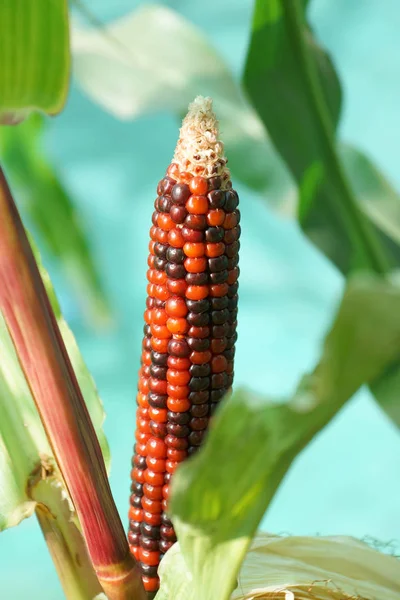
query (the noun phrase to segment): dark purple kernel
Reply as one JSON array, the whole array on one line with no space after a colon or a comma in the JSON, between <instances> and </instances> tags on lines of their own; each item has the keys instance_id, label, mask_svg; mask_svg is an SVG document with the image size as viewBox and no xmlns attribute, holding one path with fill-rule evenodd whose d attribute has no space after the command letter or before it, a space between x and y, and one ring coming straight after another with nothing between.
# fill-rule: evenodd
<instances>
[{"instance_id":1,"label":"dark purple kernel","mask_svg":"<svg viewBox=\"0 0 400 600\"><path fill-rule=\"evenodd\" d=\"M231 337L236 334L237 324L237 322L233 322L228 324L227 333L226 332L227 337Z\"/></svg>"},{"instance_id":2,"label":"dark purple kernel","mask_svg":"<svg viewBox=\"0 0 400 600\"><path fill-rule=\"evenodd\" d=\"M158 298L155 298L154 301L154 307L157 308L164 308L166 302Z\"/></svg>"},{"instance_id":3,"label":"dark purple kernel","mask_svg":"<svg viewBox=\"0 0 400 600\"><path fill-rule=\"evenodd\" d=\"M223 208L226 202L226 195L224 191L220 190L215 190L208 193L209 204L211 209L214 209Z\"/></svg>"},{"instance_id":4,"label":"dark purple kernel","mask_svg":"<svg viewBox=\"0 0 400 600\"><path fill-rule=\"evenodd\" d=\"M217 373L212 375L211 380L211 385L212 389L217 389L226 388L227 386L227 375L224 371L223 373Z\"/></svg>"},{"instance_id":5,"label":"dark purple kernel","mask_svg":"<svg viewBox=\"0 0 400 600\"><path fill-rule=\"evenodd\" d=\"M232 361L234 360L235 352L235 347L231 347L233 348L226 349L223 353L223 354L228 361Z\"/></svg>"},{"instance_id":6,"label":"dark purple kernel","mask_svg":"<svg viewBox=\"0 0 400 600\"><path fill-rule=\"evenodd\" d=\"M188 398L191 403L197 405L206 403L209 399L209 393L208 389L203 391L190 392Z\"/></svg>"},{"instance_id":7,"label":"dark purple kernel","mask_svg":"<svg viewBox=\"0 0 400 600\"><path fill-rule=\"evenodd\" d=\"M192 351L196 351L201 352L208 350L210 346L210 340L207 338L199 338L189 337L191 338L187 338L187 343L189 347Z\"/></svg>"},{"instance_id":8,"label":"dark purple kernel","mask_svg":"<svg viewBox=\"0 0 400 600\"><path fill-rule=\"evenodd\" d=\"M136 460L136 465L138 469L143 469L147 468L147 466L146 457L144 456L137 455Z\"/></svg>"},{"instance_id":9,"label":"dark purple kernel","mask_svg":"<svg viewBox=\"0 0 400 600\"><path fill-rule=\"evenodd\" d=\"M155 256L154 259L154 267L156 270L163 271L165 270L167 263L166 259L163 259L159 257Z\"/></svg>"},{"instance_id":10,"label":"dark purple kernel","mask_svg":"<svg viewBox=\"0 0 400 600\"><path fill-rule=\"evenodd\" d=\"M172 523L168 516L164 511L161 516L161 519L162 523L168 527L172 527Z\"/></svg>"},{"instance_id":11,"label":"dark purple kernel","mask_svg":"<svg viewBox=\"0 0 400 600\"><path fill-rule=\"evenodd\" d=\"M206 298L207 299L199 300L187 300L186 303L189 310L190 311L197 314L207 312L210 308L210 303L208 299Z\"/></svg>"},{"instance_id":12,"label":"dark purple kernel","mask_svg":"<svg viewBox=\"0 0 400 600\"><path fill-rule=\"evenodd\" d=\"M209 258L208 261L209 268L210 272L217 272L227 270L228 260L227 256L223 255L221 255L221 256L213 258Z\"/></svg>"},{"instance_id":13,"label":"dark purple kernel","mask_svg":"<svg viewBox=\"0 0 400 600\"><path fill-rule=\"evenodd\" d=\"M166 408L167 406L167 402L168 396L155 393L156 392L149 392L148 397L148 402L151 407L156 408Z\"/></svg>"},{"instance_id":14,"label":"dark purple kernel","mask_svg":"<svg viewBox=\"0 0 400 600\"><path fill-rule=\"evenodd\" d=\"M133 520L130 520L129 523L129 527L130 531L134 534L136 533L140 533L141 529L141 523Z\"/></svg>"},{"instance_id":15,"label":"dark purple kernel","mask_svg":"<svg viewBox=\"0 0 400 600\"><path fill-rule=\"evenodd\" d=\"M227 393L227 389L223 388L220 389L212 390L210 396L210 401L213 403L218 403L225 395Z\"/></svg>"},{"instance_id":16,"label":"dark purple kernel","mask_svg":"<svg viewBox=\"0 0 400 600\"><path fill-rule=\"evenodd\" d=\"M140 546L146 550L151 551L158 551L159 549L159 541L147 537L141 536L140 542Z\"/></svg>"},{"instance_id":17,"label":"dark purple kernel","mask_svg":"<svg viewBox=\"0 0 400 600\"><path fill-rule=\"evenodd\" d=\"M225 235L225 230L221 227L218 226L214 227L209 227L206 231L205 235L206 237L206 241L209 242L213 243L215 242L219 242L223 240Z\"/></svg>"},{"instance_id":18,"label":"dark purple kernel","mask_svg":"<svg viewBox=\"0 0 400 600\"><path fill-rule=\"evenodd\" d=\"M215 176L208 179L208 186L209 190L213 190L218 189L220 188L222 184L222 180L221 177L217 176Z\"/></svg>"},{"instance_id":19,"label":"dark purple kernel","mask_svg":"<svg viewBox=\"0 0 400 600\"><path fill-rule=\"evenodd\" d=\"M166 380L167 372L167 367L162 367L158 365L154 364L153 363L150 367L150 376L156 379L165 380Z\"/></svg>"},{"instance_id":20,"label":"dark purple kernel","mask_svg":"<svg viewBox=\"0 0 400 600\"><path fill-rule=\"evenodd\" d=\"M211 372L211 368L209 363L205 363L207 364L200 365L194 364L190 366L189 371L190 375L193 377L207 377Z\"/></svg>"},{"instance_id":21,"label":"dark purple kernel","mask_svg":"<svg viewBox=\"0 0 400 600\"><path fill-rule=\"evenodd\" d=\"M212 337L218 339L226 337L228 334L228 330L229 326L227 322L222 324L213 326L212 329Z\"/></svg>"},{"instance_id":22,"label":"dark purple kernel","mask_svg":"<svg viewBox=\"0 0 400 600\"><path fill-rule=\"evenodd\" d=\"M135 507L138 508L142 508L141 500L141 496L139 496L132 494L130 497L130 504Z\"/></svg>"},{"instance_id":23,"label":"dark purple kernel","mask_svg":"<svg viewBox=\"0 0 400 600\"><path fill-rule=\"evenodd\" d=\"M188 215L185 220L185 225L190 228L196 230L204 230L207 226L207 221L205 216L203 215L189 214Z\"/></svg>"},{"instance_id":24,"label":"dark purple kernel","mask_svg":"<svg viewBox=\"0 0 400 600\"><path fill-rule=\"evenodd\" d=\"M184 205L190 196L191 194L188 184L178 183L174 185L171 191L171 198L174 203L178 205Z\"/></svg>"},{"instance_id":25,"label":"dark purple kernel","mask_svg":"<svg viewBox=\"0 0 400 600\"><path fill-rule=\"evenodd\" d=\"M185 425L182 425L174 423L169 423L168 422L167 427L168 434L170 434L179 438L186 438L191 430Z\"/></svg>"},{"instance_id":26,"label":"dark purple kernel","mask_svg":"<svg viewBox=\"0 0 400 600\"><path fill-rule=\"evenodd\" d=\"M187 273L185 279L189 286L190 285L206 285L208 282L208 274L205 272L200 272L198 273Z\"/></svg>"},{"instance_id":27,"label":"dark purple kernel","mask_svg":"<svg viewBox=\"0 0 400 600\"><path fill-rule=\"evenodd\" d=\"M229 286L228 294L228 298L229 296L230 298L236 295L239 287L238 282L237 282Z\"/></svg>"},{"instance_id":28,"label":"dark purple kernel","mask_svg":"<svg viewBox=\"0 0 400 600\"><path fill-rule=\"evenodd\" d=\"M227 245L225 248L225 253L228 258L231 258L237 255L239 251L240 247L240 241L236 241L231 244Z\"/></svg>"},{"instance_id":29,"label":"dark purple kernel","mask_svg":"<svg viewBox=\"0 0 400 600\"><path fill-rule=\"evenodd\" d=\"M157 226L158 216L158 212L156 209L152 214L152 224L155 226Z\"/></svg>"},{"instance_id":30,"label":"dark purple kernel","mask_svg":"<svg viewBox=\"0 0 400 600\"><path fill-rule=\"evenodd\" d=\"M185 277L186 273L186 271L184 265L182 264L167 263L166 268L165 266L165 271L168 277L174 279L181 279Z\"/></svg>"},{"instance_id":31,"label":"dark purple kernel","mask_svg":"<svg viewBox=\"0 0 400 600\"><path fill-rule=\"evenodd\" d=\"M134 546L138 546L140 541L141 536L140 535L138 532L134 533L133 531L129 531L128 536L128 540L130 544Z\"/></svg>"},{"instance_id":32,"label":"dark purple kernel","mask_svg":"<svg viewBox=\"0 0 400 600\"><path fill-rule=\"evenodd\" d=\"M232 258L229 258L228 260L227 269L230 270L234 268L238 265L239 261L239 256L237 255Z\"/></svg>"},{"instance_id":33,"label":"dark purple kernel","mask_svg":"<svg viewBox=\"0 0 400 600\"><path fill-rule=\"evenodd\" d=\"M199 391L208 390L208 389L210 385L210 377L206 376L204 377L192 377L189 383L189 389L196 392Z\"/></svg>"},{"instance_id":34,"label":"dark purple kernel","mask_svg":"<svg viewBox=\"0 0 400 600\"><path fill-rule=\"evenodd\" d=\"M179 438L170 434L169 434L165 437L164 441L166 446L172 448L180 450L185 450L188 446L189 444L187 438Z\"/></svg>"},{"instance_id":35,"label":"dark purple kernel","mask_svg":"<svg viewBox=\"0 0 400 600\"><path fill-rule=\"evenodd\" d=\"M227 375L227 384L229 387L232 386L233 382L234 374L232 373L228 374Z\"/></svg>"},{"instance_id":36,"label":"dark purple kernel","mask_svg":"<svg viewBox=\"0 0 400 600\"><path fill-rule=\"evenodd\" d=\"M160 212L167 213L169 212L172 206L172 202L170 198L165 196L161 196L158 200L158 208Z\"/></svg>"},{"instance_id":37,"label":"dark purple kernel","mask_svg":"<svg viewBox=\"0 0 400 600\"><path fill-rule=\"evenodd\" d=\"M181 248L169 247L168 248L166 253L166 257L169 262L175 264L182 265L186 257L185 254Z\"/></svg>"},{"instance_id":38,"label":"dark purple kernel","mask_svg":"<svg viewBox=\"0 0 400 600\"><path fill-rule=\"evenodd\" d=\"M202 417L196 417L191 419L190 424L189 424L192 431L200 431L205 430L208 424L208 418Z\"/></svg>"},{"instance_id":39,"label":"dark purple kernel","mask_svg":"<svg viewBox=\"0 0 400 600\"><path fill-rule=\"evenodd\" d=\"M150 421L150 428L154 436L163 439L167 434L167 428L165 423L161 423L152 421Z\"/></svg>"},{"instance_id":40,"label":"dark purple kernel","mask_svg":"<svg viewBox=\"0 0 400 600\"><path fill-rule=\"evenodd\" d=\"M188 214L186 209L185 206L178 206L176 205L171 207L170 212L170 216L173 222L178 224L182 224L184 222L187 215ZM233 238L232 241L234 241Z\"/></svg>"},{"instance_id":41,"label":"dark purple kernel","mask_svg":"<svg viewBox=\"0 0 400 600\"><path fill-rule=\"evenodd\" d=\"M166 484L170 483L172 474L170 473L165 473L164 479L165 483Z\"/></svg>"},{"instance_id":42,"label":"dark purple kernel","mask_svg":"<svg viewBox=\"0 0 400 600\"><path fill-rule=\"evenodd\" d=\"M200 446L202 443L204 435L204 431L192 431L189 436L189 444L192 446Z\"/></svg>"},{"instance_id":43,"label":"dark purple kernel","mask_svg":"<svg viewBox=\"0 0 400 600\"><path fill-rule=\"evenodd\" d=\"M152 539L156 540L160 538L160 527L158 526L153 526L145 522L142 522L141 525L140 530L142 535Z\"/></svg>"},{"instance_id":44,"label":"dark purple kernel","mask_svg":"<svg viewBox=\"0 0 400 600\"><path fill-rule=\"evenodd\" d=\"M199 405L192 405L190 412L192 416L192 417L199 418L205 417L207 416L209 412L209 408L208 404L201 404Z\"/></svg>"},{"instance_id":45,"label":"dark purple kernel","mask_svg":"<svg viewBox=\"0 0 400 600\"><path fill-rule=\"evenodd\" d=\"M142 574L143 575L150 578L154 578L158 576L157 575L158 570L157 566L153 566L149 565L139 562L140 570Z\"/></svg>"},{"instance_id":46,"label":"dark purple kernel","mask_svg":"<svg viewBox=\"0 0 400 600\"><path fill-rule=\"evenodd\" d=\"M196 243L204 241L204 231L192 229L187 227L183 227L181 230L182 235L184 239L188 242L196 242Z\"/></svg>"},{"instance_id":47,"label":"dark purple kernel","mask_svg":"<svg viewBox=\"0 0 400 600\"><path fill-rule=\"evenodd\" d=\"M226 349L228 350L232 348L235 344L237 340L237 334L235 331L235 334L230 337L227 338L227 342Z\"/></svg>"},{"instance_id":48,"label":"dark purple kernel","mask_svg":"<svg viewBox=\"0 0 400 600\"><path fill-rule=\"evenodd\" d=\"M132 484L131 489L133 493L135 493L136 496L142 496L143 494L143 485L137 482L132 482ZM144 456L143 458L145 458Z\"/></svg>"},{"instance_id":49,"label":"dark purple kernel","mask_svg":"<svg viewBox=\"0 0 400 600\"><path fill-rule=\"evenodd\" d=\"M218 325L222 324L228 321L229 316L229 312L227 309L213 311L211 311L211 319L213 324Z\"/></svg>"},{"instance_id":50,"label":"dark purple kernel","mask_svg":"<svg viewBox=\"0 0 400 600\"><path fill-rule=\"evenodd\" d=\"M231 310L237 308L238 304L238 296L236 293L236 295L228 299L228 309Z\"/></svg>"},{"instance_id":51,"label":"dark purple kernel","mask_svg":"<svg viewBox=\"0 0 400 600\"><path fill-rule=\"evenodd\" d=\"M154 307L154 298L153 298L149 296L146 299L146 308L151 309Z\"/></svg>"},{"instance_id":52,"label":"dark purple kernel","mask_svg":"<svg viewBox=\"0 0 400 600\"><path fill-rule=\"evenodd\" d=\"M161 538L168 541L175 542L177 538L174 530L172 526L162 525L161 524L160 530L160 534Z\"/></svg>"},{"instance_id":53,"label":"dark purple kernel","mask_svg":"<svg viewBox=\"0 0 400 600\"><path fill-rule=\"evenodd\" d=\"M190 418L189 413L187 412L179 412L168 411L167 416L168 422L174 424L185 425L189 422Z\"/></svg>"},{"instance_id":54,"label":"dark purple kernel","mask_svg":"<svg viewBox=\"0 0 400 600\"><path fill-rule=\"evenodd\" d=\"M189 325L199 327L203 327L208 325L210 320L209 314L207 312L203 313L201 313L189 312L186 317L186 319Z\"/></svg>"},{"instance_id":55,"label":"dark purple kernel","mask_svg":"<svg viewBox=\"0 0 400 600\"><path fill-rule=\"evenodd\" d=\"M237 195L236 191L232 190L228 190L225 194L225 210L228 212L232 212L237 208L239 201L238 195Z\"/></svg>"},{"instance_id":56,"label":"dark purple kernel","mask_svg":"<svg viewBox=\"0 0 400 600\"><path fill-rule=\"evenodd\" d=\"M211 284L215 284L224 283L228 280L229 273L228 275L228 270L224 270L219 272L210 273L210 280Z\"/></svg>"},{"instance_id":57,"label":"dark purple kernel","mask_svg":"<svg viewBox=\"0 0 400 600\"><path fill-rule=\"evenodd\" d=\"M188 357L191 351L185 339L170 339L168 346L168 352L173 355L179 357L183 358Z\"/></svg>"},{"instance_id":58,"label":"dark purple kernel","mask_svg":"<svg viewBox=\"0 0 400 600\"><path fill-rule=\"evenodd\" d=\"M161 540L159 544L160 552L163 554L165 554L172 546L174 542L163 540Z\"/></svg>"},{"instance_id":59,"label":"dark purple kernel","mask_svg":"<svg viewBox=\"0 0 400 600\"><path fill-rule=\"evenodd\" d=\"M229 322L232 323L237 320L238 313L238 309L236 308L237 309L232 309L230 312Z\"/></svg>"},{"instance_id":60,"label":"dark purple kernel","mask_svg":"<svg viewBox=\"0 0 400 600\"><path fill-rule=\"evenodd\" d=\"M163 194L170 195L177 181L168 176L165 176L161 182L160 181L162 192Z\"/></svg>"},{"instance_id":61,"label":"dark purple kernel","mask_svg":"<svg viewBox=\"0 0 400 600\"><path fill-rule=\"evenodd\" d=\"M143 332L145 336L147 336L151 335L151 329L150 325L146 324L145 324L143 328Z\"/></svg>"},{"instance_id":62,"label":"dark purple kernel","mask_svg":"<svg viewBox=\"0 0 400 600\"><path fill-rule=\"evenodd\" d=\"M154 251L155 255L159 257L164 259L166 258L166 254L168 247L168 245L160 243L161 242L156 242L154 246Z\"/></svg>"},{"instance_id":63,"label":"dark purple kernel","mask_svg":"<svg viewBox=\"0 0 400 600\"><path fill-rule=\"evenodd\" d=\"M228 230L225 231L224 240L225 244L230 244L239 239L240 233L240 226L237 226L232 229Z\"/></svg>"},{"instance_id":64,"label":"dark purple kernel","mask_svg":"<svg viewBox=\"0 0 400 600\"><path fill-rule=\"evenodd\" d=\"M167 366L168 357L168 353L163 353L157 352L152 350L150 355L151 361L155 365L163 367Z\"/></svg>"},{"instance_id":65,"label":"dark purple kernel","mask_svg":"<svg viewBox=\"0 0 400 600\"><path fill-rule=\"evenodd\" d=\"M241 214L239 209L238 209L234 212L236 212L237 222L238 223L240 223L241 218Z\"/></svg>"},{"instance_id":66,"label":"dark purple kernel","mask_svg":"<svg viewBox=\"0 0 400 600\"><path fill-rule=\"evenodd\" d=\"M227 308L228 304L228 298L224 296L225 297L216 297L211 299L211 308L214 310L221 310Z\"/></svg>"}]
</instances>

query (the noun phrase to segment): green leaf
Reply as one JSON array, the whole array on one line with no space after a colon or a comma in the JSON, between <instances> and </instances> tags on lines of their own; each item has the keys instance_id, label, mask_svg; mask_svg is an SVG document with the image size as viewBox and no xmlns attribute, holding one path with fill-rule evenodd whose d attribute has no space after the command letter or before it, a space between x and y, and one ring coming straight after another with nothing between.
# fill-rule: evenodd
<instances>
[{"instance_id":1,"label":"green leaf","mask_svg":"<svg viewBox=\"0 0 400 600\"><path fill-rule=\"evenodd\" d=\"M303 379L290 401L278 404L258 397L244 390L239 390L222 405L214 420L203 448L191 460L179 467L173 480L170 513L176 527L185 563L190 573L191 583L182 598L209 600L214 599L227 600L232 593L241 564L258 525L281 481L294 459L305 446L335 415L362 385L374 381L400 352L400 288L394 284L372 277L356 277L349 282L332 328L326 338L321 359L314 371ZM160 595L160 599L175 598L175 582L169 582L169 595ZM183 584L178 580L176 586Z\"/></svg>"},{"instance_id":2,"label":"green leaf","mask_svg":"<svg viewBox=\"0 0 400 600\"><path fill-rule=\"evenodd\" d=\"M279 157L271 150L271 146L262 123L241 92L225 62L200 31L176 12L166 7L154 4L140 8L133 13L101 29L73 30L72 42L75 76L82 89L95 101L112 114L122 119L133 119L145 114L168 110L178 115L186 114L187 106L198 94L212 96L215 110L220 118L220 125L231 167L236 177L255 189L262 192L275 186L285 193L288 180Z\"/></svg>"},{"instance_id":3,"label":"green leaf","mask_svg":"<svg viewBox=\"0 0 400 600\"><path fill-rule=\"evenodd\" d=\"M30 479L39 471L50 463L54 467L54 459L33 400L3 318L0 314L0 438L0 530L17 525L23 519L31 515L35 508L35 504L28 492ZM104 419L104 411L92 378L82 358L73 335L53 301L58 323L101 445L105 462L109 464L109 450L102 426ZM49 297L55 300L55 294L47 274L42 267L41 272Z\"/></svg>"},{"instance_id":4,"label":"green leaf","mask_svg":"<svg viewBox=\"0 0 400 600\"><path fill-rule=\"evenodd\" d=\"M72 283L85 312L92 322L103 322L109 317L109 310L107 301L88 241L86 237L85 229L71 198L45 154L43 148L43 137L46 125L45 119L39 115L33 115L18 127L3 128L0 143L0 155L17 192L18 202L39 234L47 250L61 265Z\"/></svg>"},{"instance_id":5,"label":"green leaf","mask_svg":"<svg viewBox=\"0 0 400 600\"><path fill-rule=\"evenodd\" d=\"M368 268L378 273L387 272L388 260L379 244L376 230L368 217L360 209L337 155L335 144L335 131L340 111L340 86L331 62L315 41L305 20L304 9L305 3L298 0L256 0L251 38L244 76L244 84L252 102L268 131L274 144L296 180L299 192L298 216L301 226L313 242L345 273L357 268Z\"/></svg>"},{"instance_id":6,"label":"green leaf","mask_svg":"<svg viewBox=\"0 0 400 600\"><path fill-rule=\"evenodd\" d=\"M61 111L64 105L68 91L70 63L68 7L67 0L42 0L38 1L26 0L2 0L0 10L0 123L12 124L22 120L33 110L39 110L53 115Z\"/></svg>"}]
</instances>

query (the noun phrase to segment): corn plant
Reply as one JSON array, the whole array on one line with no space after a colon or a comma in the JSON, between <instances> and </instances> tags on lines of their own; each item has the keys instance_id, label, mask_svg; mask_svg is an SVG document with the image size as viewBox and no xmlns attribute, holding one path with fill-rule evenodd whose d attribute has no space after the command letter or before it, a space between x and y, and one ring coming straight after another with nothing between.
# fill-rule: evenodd
<instances>
[{"instance_id":1,"label":"corn plant","mask_svg":"<svg viewBox=\"0 0 400 600\"><path fill-rule=\"evenodd\" d=\"M5 175L0 171L0 426L0 531L36 513L68 600L146 600L244 600L276 598L287 600L393 600L400 595L399 561L351 538L282 537L257 533L259 523L297 454L325 427L363 384L370 385L380 403L395 420L398 414L393 394L400 347L400 290L390 267L397 262L394 240L388 241L389 229L361 204L336 147L334 129L339 114L340 92L332 64L313 41L304 15L304 1L271 0L257 3L244 79L253 106L248 106L235 85L219 86L225 95L221 117L241 138L247 127L236 117L246 115L253 124L264 122L300 189L300 222L304 230L349 278L316 367L304 376L291 397L276 399L257 395L243 387L232 391L238 307L240 213L228 166L229 143L225 152L210 98L196 97L183 121L173 160L158 185L150 232L144 333L138 384L135 444L132 462L129 531L125 532L111 494L107 473L108 453L102 428L103 412L93 383L62 315L48 276L22 222ZM16 23L30 23L36 51L5 36L8 47L1 76L1 122L19 124L33 108L52 114L61 110L66 97L69 59L67 6L63 0L53 0L48 21L41 10L17 0ZM60 32L49 68L31 68L52 45L41 34L45 25ZM252 186L263 186L264 169L249 157ZM298 97L303 114L293 116L283 102L289 97L286 86ZM249 172L233 150L232 173L244 181ZM1 22L14 27L10 2L5 3ZM170 15L169 29L183 27L178 17ZM16 79L19 70L28 74L21 88ZM114 34L111 38L114 59L120 60ZM97 47L100 54L111 40L106 35ZM259 155L265 140L248 146ZM341 237L343 245L332 244L332 233ZM270 52L270 60L264 64L260 57ZM293 119L293 128L285 127L288 116ZM279 105L269 90L281 95ZM142 20L140 30L150 36ZM220 77L230 77L223 68Z\"/></svg>"}]
</instances>

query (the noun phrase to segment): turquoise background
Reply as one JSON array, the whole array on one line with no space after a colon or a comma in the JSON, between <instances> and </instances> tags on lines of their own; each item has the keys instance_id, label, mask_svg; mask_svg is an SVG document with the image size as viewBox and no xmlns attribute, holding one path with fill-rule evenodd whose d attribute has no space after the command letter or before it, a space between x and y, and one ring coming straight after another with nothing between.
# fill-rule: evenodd
<instances>
[{"instance_id":1,"label":"turquoise background","mask_svg":"<svg viewBox=\"0 0 400 600\"><path fill-rule=\"evenodd\" d=\"M47 259L47 265L57 285L65 312L99 388L108 415L105 426L113 455L111 484L120 513L125 518L128 503L130 455L133 444L136 376L138 367L144 300L148 232L156 184L173 155L178 123L173 116L166 114L143 118L131 123L120 123L90 102L73 84L66 111L52 122L47 141L56 166L79 207L117 317L117 327L109 333L96 334L85 325L69 289L56 267ZM270 396L290 393L302 373L313 366L343 286L342 277L306 240L294 224L281 219L249 191L239 187L243 222L240 324L236 368L236 383L252 383L253 388ZM262 525L272 532L299 534L350 534L358 537L371 536L392 547L400 537L400 448L398 432L365 391L361 391L298 458L283 483ZM309 16L319 38L332 54L343 82L345 100L340 136L368 153L400 189L400 174L398 169L400 118L398 99L400 95L400 8L397 0L313 0ZM55 600L64 598L35 518L0 535L0 600ZM251 0L229 0L193 2L181 1L163 3L178 10L205 31L239 77L243 64L252 9ZM85 4L105 21L126 13L138 4L127 0L93 0Z\"/></svg>"}]
</instances>

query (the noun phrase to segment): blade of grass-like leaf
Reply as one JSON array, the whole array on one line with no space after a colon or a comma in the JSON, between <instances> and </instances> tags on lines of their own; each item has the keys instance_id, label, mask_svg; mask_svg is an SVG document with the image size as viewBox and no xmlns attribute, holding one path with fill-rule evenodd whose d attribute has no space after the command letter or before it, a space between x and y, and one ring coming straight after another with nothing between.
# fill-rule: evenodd
<instances>
[{"instance_id":1,"label":"blade of grass-like leaf","mask_svg":"<svg viewBox=\"0 0 400 600\"><path fill-rule=\"evenodd\" d=\"M394 284L371 277L363 278L359 277L349 282L332 328L326 339L321 360L312 374L304 378L291 401L283 404L270 403L243 390L238 391L226 401L216 415L204 446L193 458L178 468L172 486L170 513L176 527L184 559L192 578L187 600L229 599L235 585L240 566L258 525L278 486L296 456L313 437L320 431L363 384L373 381L400 352L400 288Z\"/></svg>"},{"instance_id":2,"label":"blade of grass-like leaf","mask_svg":"<svg viewBox=\"0 0 400 600\"><path fill-rule=\"evenodd\" d=\"M51 114L56 114L63 108L68 90L70 61L68 7L67 0L42 0L38 1L24 0L2 0L0 10L0 123L15 123L23 119L33 110L39 110Z\"/></svg>"},{"instance_id":3,"label":"blade of grass-like leaf","mask_svg":"<svg viewBox=\"0 0 400 600\"><path fill-rule=\"evenodd\" d=\"M48 250L61 264L67 276L71 280L80 301L89 319L96 323L104 323L109 314L108 304L83 226L73 202L43 151L42 140L46 123L41 115L33 115L17 127L3 127L0 142L0 155L11 178L18 192L18 198L25 213L30 219Z\"/></svg>"},{"instance_id":4,"label":"blade of grass-like leaf","mask_svg":"<svg viewBox=\"0 0 400 600\"><path fill-rule=\"evenodd\" d=\"M74 504L93 565L102 587L110 600L140 600L145 598L140 576L134 559L130 556L126 537L112 497L99 443L54 315L22 224L4 177L0 170L0 306L41 419L58 465Z\"/></svg>"},{"instance_id":5,"label":"blade of grass-like leaf","mask_svg":"<svg viewBox=\"0 0 400 600\"><path fill-rule=\"evenodd\" d=\"M298 211L300 223L307 234L344 273L354 269L366 267L378 273L387 272L388 260L378 241L375 229L359 208L335 149L335 127L338 119L340 94L336 75L329 60L321 51L312 36L305 20L304 9L305 3L298 0L256 0L253 23L253 28L244 76L244 84L252 102L268 130L275 145L297 181L300 197Z\"/></svg>"}]
</instances>

